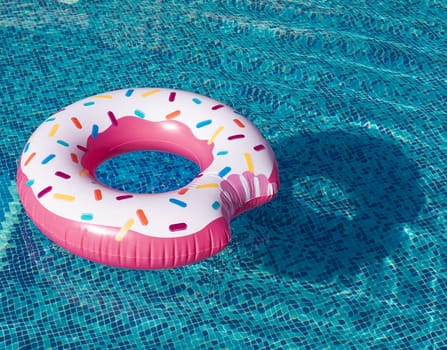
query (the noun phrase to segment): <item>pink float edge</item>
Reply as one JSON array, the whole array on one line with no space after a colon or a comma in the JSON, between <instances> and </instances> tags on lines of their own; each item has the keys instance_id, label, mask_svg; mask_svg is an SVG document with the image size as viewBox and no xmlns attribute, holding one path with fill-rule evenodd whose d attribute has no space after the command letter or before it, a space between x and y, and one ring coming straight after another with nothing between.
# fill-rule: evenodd
<instances>
[{"instance_id":1,"label":"pink float edge","mask_svg":"<svg viewBox=\"0 0 447 350\"><path fill-rule=\"evenodd\" d=\"M95 262L117 267L136 269L163 269L177 267L200 261L216 254L227 246L231 238L231 232L228 221L222 217L211 222L201 230L188 236L169 238L161 238L148 236L129 230L123 240L119 242L114 239L120 228L97 225L69 220L54 214L46 209L36 198L30 187L26 185L28 178L22 171L19 164L17 175L17 186L20 198L27 214L40 230L46 234L52 241L76 255ZM276 192L272 195L251 200L236 212L235 216L269 201L275 196ZM274 168L269 179L270 183L275 183L279 189L279 177L277 164L275 160ZM107 233L97 233L99 231Z\"/></svg>"}]
</instances>

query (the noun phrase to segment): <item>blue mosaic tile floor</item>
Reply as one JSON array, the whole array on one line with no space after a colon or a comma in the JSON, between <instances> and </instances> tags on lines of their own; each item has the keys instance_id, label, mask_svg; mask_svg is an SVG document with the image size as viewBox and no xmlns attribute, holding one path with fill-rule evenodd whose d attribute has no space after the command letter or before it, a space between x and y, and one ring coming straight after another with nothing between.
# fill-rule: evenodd
<instances>
[{"instance_id":1,"label":"blue mosaic tile floor","mask_svg":"<svg viewBox=\"0 0 447 350\"><path fill-rule=\"evenodd\" d=\"M4 0L0 9L1 162L0 213L0 348L14 349L446 349L447 305L447 238L447 2L439 0L421 1L237 1L112 1L60 0L18 1ZM191 90L229 104L253 121L270 141L278 158L283 186L276 200L237 218L232 224L233 238L229 248L211 259L183 268L153 272L123 270L95 264L69 254L47 239L25 215L14 186L18 156L32 131L53 112L81 98L109 90L146 85ZM197 166L175 156L134 154L104 164L100 176L110 185L136 191L160 191L179 186L193 176Z\"/></svg>"}]
</instances>

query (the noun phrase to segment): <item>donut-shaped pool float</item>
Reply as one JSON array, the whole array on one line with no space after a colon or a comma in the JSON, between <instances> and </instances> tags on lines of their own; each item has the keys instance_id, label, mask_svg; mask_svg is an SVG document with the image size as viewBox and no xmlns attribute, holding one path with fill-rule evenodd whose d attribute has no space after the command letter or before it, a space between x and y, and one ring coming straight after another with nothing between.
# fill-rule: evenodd
<instances>
[{"instance_id":1,"label":"donut-shaped pool float","mask_svg":"<svg viewBox=\"0 0 447 350\"><path fill-rule=\"evenodd\" d=\"M156 88L136 88L109 92L84 99L57 112L39 126L24 147L17 173L17 187L25 210L36 226L52 240L72 253L93 261L114 266L139 269L157 269L174 267L192 263L210 257L223 249L230 240L230 222L233 217L249 209L271 200L279 189L279 178L277 164L272 149L253 124L224 104L203 96L184 91ZM142 150L153 150L173 153L194 161L200 167L200 173L184 188L163 193L146 194L128 193L111 188L98 181L95 174L98 166L109 158L125 153Z\"/></svg>"}]
</instances>

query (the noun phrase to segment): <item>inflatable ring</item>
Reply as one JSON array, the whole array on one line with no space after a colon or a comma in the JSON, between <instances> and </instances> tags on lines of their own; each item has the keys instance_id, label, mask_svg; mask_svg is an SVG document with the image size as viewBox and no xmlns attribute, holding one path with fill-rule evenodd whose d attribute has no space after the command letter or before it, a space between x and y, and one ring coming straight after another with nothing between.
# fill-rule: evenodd
<instances>
[{"instance_id":1,"label":"inflatable ring","mask_svg":"<svg viewBox=\"0 0 447 350\"><path fill-rule=\"evenodd\" d=\"M141 269L157 269L174 267L192 263L210 257L223 249L230 240L230 220L242 212L271 200L279 189L279 179L276 160L270 146L252 123L223 104L203 96L183 91L153 88L135 88L104 93L77 102L59 111L40 125L25 145L18 168L17 183L20 198L28 215L40 230L56 243L72 253L93 261L114 266ZM190 184L176 191L151 194L126 193L109 187L99 182L95 175L96 168L104 161L119 154L140 150L150 150L174 153L192 160L200 166L200 173Z\"/></svg>"}]
</instances>

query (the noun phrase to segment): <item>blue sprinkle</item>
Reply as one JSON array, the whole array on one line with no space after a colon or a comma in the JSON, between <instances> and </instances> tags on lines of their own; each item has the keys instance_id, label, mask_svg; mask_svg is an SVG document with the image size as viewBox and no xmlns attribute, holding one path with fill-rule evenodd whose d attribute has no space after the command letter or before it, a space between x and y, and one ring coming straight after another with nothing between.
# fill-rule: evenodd
<instances>
[{"instance_id":1,"label":"blue sprinkle","mask_svg":"<svg viewBox=\"0 0 447 350\"><path fill-rule=\"evenodd\" d=\"M42 160L41 164L46 164L56 157L56 155L55 154L51 154L49 155L45 158Z\"/></svg>"},{"instance_id":2,"label":"blue sprinkle","mask_svg":"<svg viewBox=\"0 0 447 350\"><path fill-rule=\"evenodd\" d=\"M65 147L67 147L70 145L68 143L62 140L58 140L57 143Z\"/></svg>"},{"instance_id":3,"label":"blue sprinkle","mask_svg":"<svg viewBox=\"0 0 447 350\"><path fill-rule=\"evenodd\" d=\"M216 154L217 156L224 155L225 155L229 153L228 151L220 151Z\"/></svg>"},{"instance_id":4,"label":"blue sprinkle","mask_svg":"<svg viewBox=\"0 0 447 350\"><path fill-rule=\"evenodd\" d=\"M128 89L125 95L127 97L129 97L133 94L134 90L133 89L129 89L129 91Z\"/></svg>"},{"instance_id":5,"label":"blue sprinkle","mask_svg":"<svg viewBox=\"0 0 447 350\"><path fill-rule=\"evenodd\" d=\"M25 146L23 152L24 153L26 153L28 150L30 145L29 141Z\"/></svg>"},{"instance_id":6,"label":"blue sprinkle","mask_svg":"<svg viewBox=\"0 0 447 350\"><path fill-rule=\"evenodd\" d=\"M35 180L34 179L30 179L26 182L26 186L32 186L34 184Z\"/></svg>"},{"instance_id":7,"label":"blue sprinkle","mask_svg":"<svg viewBox=\"0 0 447 350\"><path fill-rule=\"evenodd\" d=\"M93 214L89 213L83 213L81 216L81 220L88 221L94 220L92 219L94 218Z\"/></svg>"},{"instance_id":8,"label":"blue sprinkle","mask_svg":"<svg viewBox=\"0 0 447 350\"><path fill-rule=\"evenodd\" d=\"M218 201L214 201L216 202L212 203L212 208L216 210L220 208L220 203Z\"/></svg>"},{"instance_id":9,"label":"blue sprinkle","mask_svg":"<svg viewBox=\"0 0 447 350\"><path fill-rule=\"evenodd\" d=\"M99 130L99 129L98 125L94 124L92 127L92 136L94 139L97 138Z\"/></svg>"},{"instance_id":10,"label":"blue sprinkle","mask_svg":"<svg viewBox=\"0 0 447 350\"><path fill-rule=\"evenodd\" d=\"M140 111L141 110L136 109L134 112L135 115L141 118L145 118L145 116L144 112Z\"/></svg>"},{"instance_id":11,"label":"blue sprinkle","mask_svg":"<svg viewBox=\"0 0 447 350\"><path fill-rule=\"evenodd\" d=\"M200 128L208 125L212 123L212 120L206 120L202 121L196 124L196 128Z\"/></svg>"},{"instance_id":12,"label":"blue sprinkle","mask_svg":"<svg viewBox=\"0 0 447 350\"><path fill-rule=\"evenodd\" d=\"M55 117L51 117L47 119L46 118L45 122L51 122L57 119Z\"/></svg>"},{"instance_id":13,"label":"blue sprinkle","mask_svg":"<svg viewBox=\"0 0 447 350\"><path fill-rule=\"evenodd\" d=\"M187 203L184 202L174 198L170 198L169 200L170 202L179 206L183 208L187 207Z\"/></svg>"},{"instance_id":14,"label":"blue sprinkle","mask_svg":"<svg viewBox=\"0 0 447 350\"><path fill-rule=\"evenodd\" d=\"M193 98L192 101L196 104L200 104L203 102L201 100L197 98Z\"/></svg>"},{"instance_id":15,"label":"blue sprinkle","mask_svg":"<svg viewBox=\"0 0 447 350\"><path fill-rule=\"evenodd\" d=\"M222 177L226 176L231 170L231 167L228 167L228 166L224 168L217 174L221 177Z\"/></svg>"},{"instance_id":16,"label":"blue sprinkle","mask_svg":"<svg viewBox=\"0 0 447 350\"><path fill-rule=\"evenodd\" d=\"M84 103L84 106L91 106L95 104L95 102L92 101Z\"/></svg>"}]
</instances>

